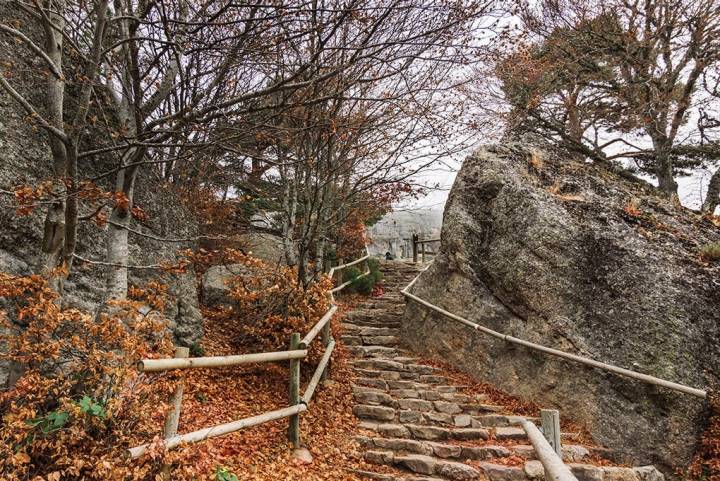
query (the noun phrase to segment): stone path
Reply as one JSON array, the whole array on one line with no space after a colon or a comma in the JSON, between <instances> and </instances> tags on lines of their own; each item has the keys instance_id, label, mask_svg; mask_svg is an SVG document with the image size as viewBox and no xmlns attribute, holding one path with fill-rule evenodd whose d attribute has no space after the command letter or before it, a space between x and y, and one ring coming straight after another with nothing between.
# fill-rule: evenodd
<instances>
[{"instance_id":1,"label":"stone path","mask_svg":"<svg viewBox=\"0 0 720 481\"><path fill-rule=\"evenodd\" d=\"M521 428L513 425L517 416L503 414L504 407L492 405L482 396L462 395L462 386L454 386L438 368L423 363L409 351L401 347L399 329L405 302L399 291L419 273L419 268L412 264L397 261L382 263L386 294L379 298L368 299L347 315L342 325L343 330L342 341L354 356L351 363L357 376L353 387L355 403L354 411L367 435L357 437L367 462L386 467L378 472L356 472L366 479L389 481L423 481L487 479L491 481L522 481L545 478L543 469ZM571 435L564 435L568 442L563 448L563 457L580 481L661 481L664 477L652 466L636 468L612 467L597 467L586 462L603 452L597 448L571 444Z\"/></svg>"}]
</instances>

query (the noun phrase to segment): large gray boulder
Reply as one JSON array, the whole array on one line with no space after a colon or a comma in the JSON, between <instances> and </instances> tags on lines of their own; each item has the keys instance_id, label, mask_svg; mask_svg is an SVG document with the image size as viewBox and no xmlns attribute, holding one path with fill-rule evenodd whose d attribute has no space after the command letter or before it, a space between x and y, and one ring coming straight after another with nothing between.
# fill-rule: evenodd
<instances>
[{"instance_id":1,"label":"large gray boulder","mask_svg":"<svg viewBox=\"0 0 720 481\"><path fill-rule=\"evenodd\" d=\"M203 304L210 306L215 306L222 305L231 306L236 304L231 295L232 286L231 282L233 278L249 274L250 270L244 264L232 264L228 265L219 265L211 267L204 273L202 286Z\"/></svg>"},{"instance_id":2,"label":"large gray boulder","mask_svg":"<svg viewBox=\"0 0 720 481\"><path fill-rule=\"evenodd\" d=\"M696 213L655 196L653 188L643 182L626 180L600 167L575 161L561 152L512 143L483 148L466 160L452 188L445 210L440 253L429 270L420 277L412 292L428 301L489 328L530 341L696 387L707 388L720 374L720 266L703 264L698 255L700 247L720 240L720 229ZM578 421L587 426L596 442L619 451L630 462L657 465L669 474L672 467L686 465L694 451L707 416L706 403L698 398L642 383L516 346L480 333L410 301L402 332L411 347L440 357L480 379L541 406L561 408L561 417Z\"/></svg>"}]
</instances>

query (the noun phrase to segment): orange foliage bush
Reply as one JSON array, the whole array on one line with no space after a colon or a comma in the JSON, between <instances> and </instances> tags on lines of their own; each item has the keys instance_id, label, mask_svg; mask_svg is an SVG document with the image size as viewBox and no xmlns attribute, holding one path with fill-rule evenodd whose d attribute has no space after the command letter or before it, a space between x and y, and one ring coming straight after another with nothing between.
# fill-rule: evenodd
<instances>
[{"instance_id":1,"label":"orange foliage bush","mask_svg":"<svg viewBox=\"0 0 720 481\"><path fill-rule=\"evenodd\" d=\"M229 281L230 294L236 304L229 310L221 308L208 311L214 322L228 327L228 334L239 349L248 348L255 352L270 350L283 350L287 349L291 333L297 332L304 336L330 307L327 295L328 290L332 287L331 280L326 276L322 276L318 281L307 286L297 280L297 269L266 263L259 259L236 252L233 257L233 262L242 266L242 271Z\"/></svg>"},{"instance_id":2,"label":"orange foliage bush","mask_svg":"<svg viewBox=\"0 0 720 481\"><path fill-rule=\"evenodd\" d=\"M1 314L3 351L0 360L22 368L19 379L10 389L0 394L0 478L10 481L32 479L152 479L160 466L152 460L131 464L124 460L123 452L151 432L157 433L157 422L162 419L172 384L169 380L150 383L151 378L139 375L133 366L139 358L165 356L171 352L163 318L155 311L142 315L139 307L159 304L160 285L147 290L135 289L132 293L139 299L113 304L111 313L96 318L88 313L59 307L56 296L40 276L18 277L0 273L0 297L4 297L16 323L12 322L7 312Z\"/></svg>"}]
</instances>

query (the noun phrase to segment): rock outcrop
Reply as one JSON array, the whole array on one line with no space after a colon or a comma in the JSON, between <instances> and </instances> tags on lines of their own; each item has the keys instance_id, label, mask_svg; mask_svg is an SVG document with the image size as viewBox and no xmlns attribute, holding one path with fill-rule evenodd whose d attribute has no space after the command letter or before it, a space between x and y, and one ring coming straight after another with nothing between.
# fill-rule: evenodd
<instances>
[{"instance_id":1,"label":"rock outcrop","mask_svg":"<svg viewBox=\"0 0 720 481\"><path fill-rule=\"evenodd\" d=\"M703 246L720 241L720 228L698 214L656 196L652 187L641 181L629 181L600 167L573 160L561 152L512 143L483 148L467 159L457 177L445 209L440 252L434 263L421 277L411 292L432 303L499 332L703 389L713 384L720 372L720 264L704 264L698 253ZM410 301L401 332L412 348L444 358L477 378L546 407L560 407L562 416L585 424L596 442L616 450L633 463L658 465L669 473L673 467L686 465L694 451L707 414L704 400L589 368L493 339Z\"/></svg>"}]
</instances>

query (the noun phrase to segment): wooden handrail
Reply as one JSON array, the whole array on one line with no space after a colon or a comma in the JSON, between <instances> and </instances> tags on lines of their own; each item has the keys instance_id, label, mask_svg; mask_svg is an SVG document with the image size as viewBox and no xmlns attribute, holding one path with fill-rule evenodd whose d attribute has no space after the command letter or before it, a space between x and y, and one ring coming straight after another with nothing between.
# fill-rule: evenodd
<instances>
[{"instance_id":1,"label":"wooden handrail","mask_svg":"<svg viewBox=\"0 0 720 481\"><path fill-rule=\"evenodd\" d=\"M329 272L333 273L336 271L341 270L345 268L350 267L368 259L371 255L367 254L366 255L351 262L337 266L331 268Z\"/></svg>"},{"instance_id":2,"label":"wooden handrail","mask_svg":"<svg viewBox=\"0 0 720 481\"><path fill-rule=\"evenodd\" d=\"M280 351L239 355L206 357L186 358L150 359L142 360L137 363L137 369L142 372L153 372L178 369L201 368L209 368L231 366L251 363L281 361L286 360L303 358L307 356L307 350L294 350L292 351Z\"/></svg>"},{"instance_id":3,"label":"wooden handrail","mask_svg":"<svg viewBox=\"0 0 720 481\"><path fill-rule=\"evenodd\" d=\"M576 477L571 471L563 462L561 458L555 451L544 436L539 430L535 424L524 418L520 420L520 425L525 431L535 451L536 456L543 466L545 473L545 479L548 481L578 481Z\"/></svg>"},{"instance_id":4,"label":"wooden handrail","mask_svg":"<svg viewBox=\"0 0 720 481\"><path fill-rule=\"evenodd\" d=\"M307 348L317 335L321 332L324 327L331 319L334 314L337 310L337 305L332 305L331 307L325 314L313 327L304 338L300 342L301 347Z\"/></svg>"},{"instance_id":5,"label":"wooden handrail","mask_svg":"<svg viewBox=\"0 0 720 481\"><path fill-rule=\"evenodd\" d=\"M253 426L267 422L292 416L298 414L307 410L307 406L303 403L269 412L247 418L199 430L185 434L175 436L165 440L165 447L167 450L172 449L183 443L192 443L234 432L244 428ZM133 459L137 458L145 454L150 446L150 443L132 448L127 451L127 455Z\"/></svg>"},{"instance_id":6,"label":"wooden handrail","mask_svg":"<svg viewBox=\"0 0 720 481\"><path fill-rule=\"evenodd\" d=\"M326 368L336 344L334 340L331 339L320 362L303 395L301 401L307 405L310 402Z\"/></svg>"},{"instance_id":7,"label":"wooden handrail","mask_svg":"<svg viewBox=\"0 0 720 481\"><path fill-rule=\"evenodd\" d=\"M331 290L332 294L340 291L351 284L357 279L361 278L369 274L370 272L369 270L352 279L332 289Z\"/></svg>"},{"instance_id":8,"label":"wooden handrail","mask_svg":"<svg viewBox=\"0 0 720 481\"><path fill-rule=\"evenodd\" d=\"M189 358L147 359L137 362L137 369L142 372L154 372L178 369L223 367L258 362L266 362L291 360L291 364L307 356L307 346L322 332L326 350L302 398L291 402L292 406L268 412L252 417L180 435L165 438L165 448L169 450L183 443L191 443L226 434L248 427L274 420L289 417L297 422L297 416L305 411L320 381L326 373L335 344L330 334L329 323L338 308L335 303L333 293L341 290L353 281L349 281L327 292L331 304L328 310L301 341L297 343L299 335L294 334L295 343L290 350L284 351L227 356ZM331 277L335 272L367 260L370 256L367 246L365 248L366 255L354 261L331 268L329 273ZM133 459L143 455L149 449L149 443L128 450L128 456ZM299 387L299 379L293 379L291 375L291 384ZM294 440L299 446L299 429ZM370 273L369 267L360 277ZM300 349L293 348L299 344ZM177 428L177 418L174 427Z\"/></svg>"},{"instance_id":9,"label":"wooden handrail","mask_svg":"<svg viewBox=\"0 0 720 481\"><path fill-rule=\"evenodd\" d=\"M663 387L687 394L702 398L707 398L707 391L663 379L605 363L596 360L540 345L498 332L470 321L464 318L432 304L408 292L426 269L401 291L402 295L431 309L445 316L462 323L480 332L502 340L548 354L566 359L647 383Z\"/></svg>"}]
</instances>

